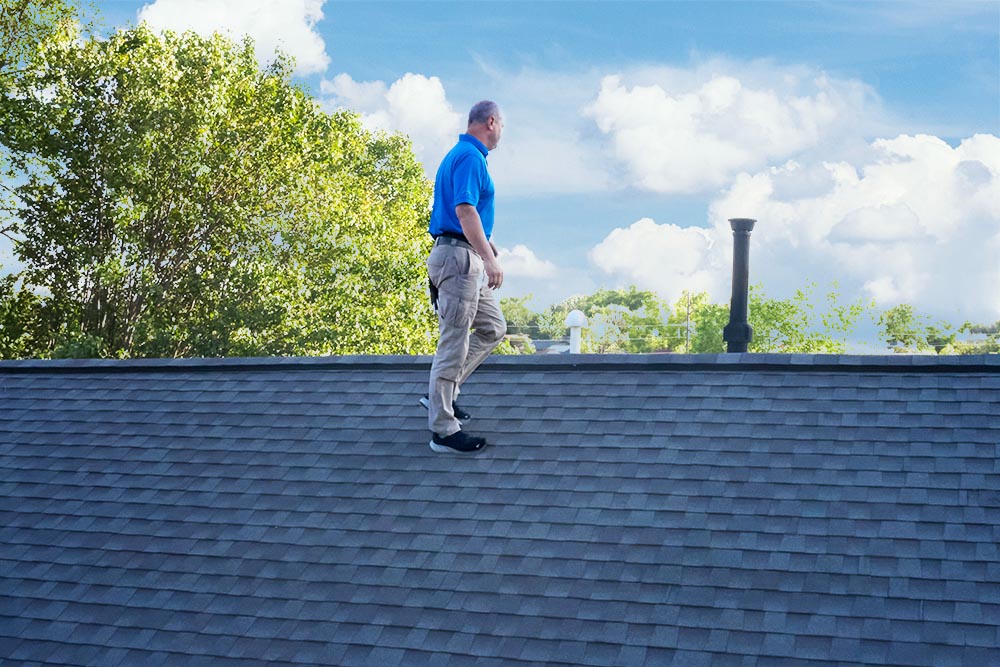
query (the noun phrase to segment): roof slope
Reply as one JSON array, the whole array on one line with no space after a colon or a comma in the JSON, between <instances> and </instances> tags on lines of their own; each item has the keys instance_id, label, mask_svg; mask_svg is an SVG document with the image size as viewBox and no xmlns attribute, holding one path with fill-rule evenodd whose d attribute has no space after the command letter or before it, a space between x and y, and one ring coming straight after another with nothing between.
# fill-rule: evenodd
<instances>
[{"instance_id":1,"label":"roof slope","mask_svg":"<svg viewBox=\"0 0 1000 667\"><path fill-rule=\"evenodd\" d=\"M1000 357L950 359L711 355L707 356L493 358L468 383L462 402L475 416L468 430L489 436L492 445L476 458L436 456L427 448L426 414L416 402L427 382L428 358L360 357L320 359L111 362L8 362L0 364L0 663L24 665L487 665L713 665L1000 665Z\"/></svg>"}]
</instances>

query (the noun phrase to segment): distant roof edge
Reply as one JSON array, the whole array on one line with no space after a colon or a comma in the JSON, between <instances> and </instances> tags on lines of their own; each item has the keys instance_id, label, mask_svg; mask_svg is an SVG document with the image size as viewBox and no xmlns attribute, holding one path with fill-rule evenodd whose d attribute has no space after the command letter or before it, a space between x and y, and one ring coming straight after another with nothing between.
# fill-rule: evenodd
<instances>
[{"instance_id":1,"label":"distant roof edge","mask_svg":"<svg viewBox=\"0 0 1000 667\"><path fill-rule=\"evenodd\" d=\"M541 355L493 355L484 366L496 371L552 370L685 371L731 371L735 369L753 371L898 372L977 372L1000 373L1000 355L865 355L729 353L725 354ZM0 361L0 374L22 373L153 372L335 370L411 370L430 369L431 356L381 355L352 355L348 356L230 358L132 359L13 360Z\"/></svg>"}]
</instances>

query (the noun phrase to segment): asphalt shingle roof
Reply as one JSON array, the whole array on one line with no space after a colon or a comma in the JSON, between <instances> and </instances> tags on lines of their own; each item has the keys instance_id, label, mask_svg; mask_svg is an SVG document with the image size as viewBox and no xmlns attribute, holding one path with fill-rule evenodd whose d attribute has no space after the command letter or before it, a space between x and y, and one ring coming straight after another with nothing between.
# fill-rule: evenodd
<instances>
[{"instance_id":1,"label":"asphalt shingle roof","mask_svg":"<svg viewBox=\"0 0 1000 667\"><path fill-rule=\"evenodd\" d=\"M427 449L426 412L416 403L427 387L428 358L356 357L326 359L0 362L0 663L15 665L309 665L656 666L997 665L1000 656L1000 357L945 358L735 355L493 358L469 381L462 402L474 415L469 431L489 436L491 447L472 459L437 455Z\"/></svg>"}]
</instances>

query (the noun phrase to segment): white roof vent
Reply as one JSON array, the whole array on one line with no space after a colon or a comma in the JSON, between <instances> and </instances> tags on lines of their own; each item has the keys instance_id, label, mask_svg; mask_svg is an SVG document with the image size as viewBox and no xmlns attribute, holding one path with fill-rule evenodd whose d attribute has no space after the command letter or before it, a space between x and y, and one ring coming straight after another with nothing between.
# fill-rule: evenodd
<instances>
[{"instance_id":1,"label":"white roof vent","mask_svg":"<svg viewBox=\"0 0 1000 667\"><path fill-rule=\"evenodd\" d=\"M564 323L570 330L570 353L575 354L579 354L581 350L581 336L582 328L587 326L588 322L587 317L579 310L573 310L568 314Z\"/></svg>"}]
</instances>

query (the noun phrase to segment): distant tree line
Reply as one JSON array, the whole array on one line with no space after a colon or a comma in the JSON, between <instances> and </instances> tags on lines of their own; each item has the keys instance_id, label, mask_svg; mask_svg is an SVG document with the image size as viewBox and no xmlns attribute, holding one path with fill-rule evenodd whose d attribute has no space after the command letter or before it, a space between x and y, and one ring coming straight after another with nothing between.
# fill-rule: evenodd
<instances>
[{"instance_id":1,"label":"distant tree line","mask_svg":"<svg viewBox=\"0 0 1000 667\"><path fill-rule=\"evenodd\" d=\"M965 324L958 327L918 314L911 305L903 304L880 312L873 302L860 300L844 303L835 288L824 295L825 309L816 308L814 295L817 285L811 284L787 299L768 298L760 285L750 287L749 319L755 335L748 348L751 353L845 353L856 339L859 325L870 322L878 326L880 345L899 353L979 354L1000 352L1000 322L992 326ZM562 339L566 336L565 318L573 310L581 310L588 317L588 327L583 330L582 351L594 353L646 353L651 352L718 353L727 351L722 332L729 319L729 304L712 303L707 293L683 293L672 306L651 291L641 291L634 287L614 290L602 289L591 295L574 297L536 312L529 307L530 297L501 299L501 304L508 321L508 333L533 340ZM983 335L980 340L962 341L957 338L962 333Z\"/></svg>"}]
</instances>

